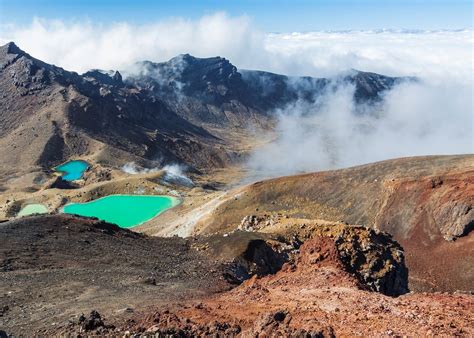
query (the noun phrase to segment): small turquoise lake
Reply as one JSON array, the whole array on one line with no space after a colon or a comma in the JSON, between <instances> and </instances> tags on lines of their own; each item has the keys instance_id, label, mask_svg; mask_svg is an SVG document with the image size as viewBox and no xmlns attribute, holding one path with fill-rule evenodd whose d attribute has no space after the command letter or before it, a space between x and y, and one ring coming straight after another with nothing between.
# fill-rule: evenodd
<instances>
[{"instance_id":1,"label":"small turquoise lake","mask_svg":"<svg viewBox=\"0 0 474 338\"><path fill-rule=\"evenodd\" d=\"M162 212L179 204L179 200L173 197L167 196L139 195L111 195L86 203L73 203L65 205L62 211L65 213L97 218L117 225L123 228L131 228L150 220Z\"/></svg>"},{"instance_id":2,"label":"small turquoise lake","mask_svg":"<svg viewBox=\"0 0 474 338\"><path fill-rule=\"evenodd\" d=\"M43 214L48 213L48 211L47 207L42 204L29 204L25 206L24 206L18 214L17 216L20 217L37 214Z\"/></svg>"},{"instance_id":3,"label":"small turquoise lake","mask_svg":"<svg viewBox=\"0 0 474 338\"><path fill-rule=\"evenodd\" d=\"M72 181L80 179L84 173L89 167L89 165L86 161L80 160L73 160L75 161L70 161L63 164L55 168L55 170L62 173L62 179L66 180L67 181Z\"/></svg>"}]
</instances>

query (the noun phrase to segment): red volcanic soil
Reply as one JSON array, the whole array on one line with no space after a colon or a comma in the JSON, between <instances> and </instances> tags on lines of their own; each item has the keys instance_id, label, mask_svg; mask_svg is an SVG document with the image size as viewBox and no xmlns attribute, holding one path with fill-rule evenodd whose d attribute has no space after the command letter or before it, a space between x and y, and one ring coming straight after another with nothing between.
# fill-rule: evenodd
<instances>
[{"instance_id":1,"label":"red volcanic soil","mask_svg":"<svg viewBox=\"0 0 474 338\"><path fill-rule=\"evenodd\" d=\"M185 239L148 237L102 222L65 215L49 215L26 218L0 224L0 232L6 240L0 251L0 275L1 279L0 318L2 328L11 334L69 335L74 334L98 335L151 334L190 336L209 335L248 336L389 335L432 334L473 336L474 332L471 322L474 306L474 297L468 294L446 294L406 293L407 278L402 248L383 232L341 224L308 225L295 232L295 227L274 235L256 232L237 231L224 235L201 236ZM395 298L375 291L402 295Z\"/></svg>"},{"instance_id":2,"label":"red volcanic soil","mask_svg":"<svg viewBox=\"0 0 474 338\"><path fill-rule=\"evenodd\" d=\"M395 298L365 290L353 276L345 271L340 261L332 238L316 237L304 243L295 262L287 264L278 273L260 278L254 277L229 292L197 302L179 304L136 319L136 323L127 328L133 332L195 335L220 334L231 335L239 333L242 337L287 336L313 336L396 335L455 335L472 336L474 332L472 321L474 313L474 299L471 295L425 294L408 294Z\"/></svg>"},{"instance_id":3,"label":"red volcanic soil","mask_svg":"<svg viewBox=\"0 0 474 338\"><path fill-rule=\"evenodd\" d=\"M243 217L250 215L281 214L297 218L320 219L358 224L389 232L405 249L410 276L410 289L425 291L474 291L474 271L472 267L474 257L472 228L474 224L474 154L453 156L433 156L395 159L346 169L279 178L255 183L235 192L235 198L230 198L199 224L200 231L206 233L230 231L238 226Z\"/></svg>"}]
</instances>

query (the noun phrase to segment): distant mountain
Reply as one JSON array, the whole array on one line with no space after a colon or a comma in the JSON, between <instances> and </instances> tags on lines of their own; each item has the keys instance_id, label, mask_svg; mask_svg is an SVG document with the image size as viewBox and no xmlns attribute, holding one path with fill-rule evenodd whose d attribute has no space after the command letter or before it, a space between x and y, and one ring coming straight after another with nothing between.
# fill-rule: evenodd
<instances>
[{"instance_id":1,"label":"distant mountain","mask_svg":"<svg viewBox=\"0 0 474 338\"><path fill-rule=\"evenodd\" d=\"M185 118L197 122L224 124L235 122L239 124L244 123L250 118L257 121L263 117L271 117L273 110L300 99L312 101L331 86L344 83L352 83L355 87L354 97L357 103L362 103L380 100L381 94L406 78L389 77L373 73L354 71L347 75L333 79L305 77L290 77L263 71L245 70L239 70L226 59L221 57L199 58L186 54L173 58L167 62L155 63L148 61L140 62L135 65L135 72L127 77L126 83L138 88L146 90L152 95L163 100L179 114Z\"/></svg>"},{"instance_id":2,"label":"distant mountain","mask_svg":"<svg viewBox=\"0 0 474 338\"><path fill-rule=\"evenodd\" d=\"M81 75L46 63L34 58L11 42L0 48L0 155L3 160L0 168L4 174L41 167L48 168L72 157L85 157L111 165L119 165L131 160L157 163L181 162L195 168L222 167L244 156L252 137L246 130L269 129L274 122L273 110L299 99L313 100L331 85L350 82L355 86L355 101L361 103L379 100L382 93L403 79L356 71L335 80L305 77L295 78L261 71L239 70L222 57L196 58L187 54L178 56L164 63L140 62L136 64L134 72L123 77L119 71L92 70Z\"/></svg>"}]
</instances>

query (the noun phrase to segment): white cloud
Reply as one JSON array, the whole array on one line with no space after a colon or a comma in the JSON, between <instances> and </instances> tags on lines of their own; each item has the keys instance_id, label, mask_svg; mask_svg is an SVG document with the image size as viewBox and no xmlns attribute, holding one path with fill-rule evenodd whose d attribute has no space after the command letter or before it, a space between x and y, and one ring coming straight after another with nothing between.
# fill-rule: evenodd
<instances>
[{"instance_id":1,"label":"white cloud","mask_svg":"<svg viewBox=\"0 0 474 338\"><path fill-rule=\"evenodd\" d=\"M122 69L135 62L143 60L164 61L182 53L204 57L220 55L227 58L239 68L258 69L293 75L324 76L352 68L392 75L441 76L464 76L469 68L472 73L473 30L451 31L361 31L266 34L256 29L248 17L231 17L224 13L215 13L196 20L177 18L140 25L125 22L106 25L89 22L68 22L35 18L32 23L26 26L4 25L0 27L0 43L14 41L22 48L35 57L68 69L83 72L93 68Z\"/></svg>"},{"instance_id":2,"label":"white cloud","mask_svg":"<svg viewBox=\"0 0 474 338\"><path fill-rule=\"evenodd\" d=\"M30 26L17 26L11 25L3 26L0 32L0 42L5 43L9 41L13 41L30 54L49 63L55 64L69 70L84 72L92 68L113 69L122 69L137 61L147 60L156 61L164 61L182 53L188 53L198 56L211 56L220 55L233 59L245 61L248 57L248 51L255 50L261 46L262 36L251 28L249 19L245 17L230 17L223 13L216 13L194 21L179 18L143 25L134 25L127 23L117 23L109 25L95 24L91 22L75 22L71 23L55 20L34 19Z\"/></svg>"},{"instance_id":3,"label":"white cloud","mask_svg":"<svg viewBox=\"0 0 474 338\"><path fill-rule=\"evenodd\" d=\"M353 100L354 87L349 85L343 86L334 92L329 92L319 98L316 104L300 101L286 107L278 112L278 138L252 154L248 163L253 175L259 178L279 176L294 173L339 168L381 160L406 156L463 153L472 153L474 149L473 143L472 88L458 83L448 83L440 86L427 83L405 83L387 93L382 105L370 106L365 107L366 115L354 114L357 108Z\"/></svg>"},{"instance_id":4,"label":"white cloud","mask_svg":"<svg viewBox=\"0 0 474 338\"><path fill-rule=\"evenodd\" d=\"M290 34L271 34L266 37L265 49L275 55L281 54L285 56L284 60L294 60L295 71L300 74L311 75L326 74L330 72L336 72L349 68L380 73L388 75L411 75L425 77L453 76L458 77L465 77L468 70L472 72L473 48L473 30L464 30L460 31L361 31L294 33ZM274 66L283 71L289 66L276 64Z\"/></svg>"}]
</instances>

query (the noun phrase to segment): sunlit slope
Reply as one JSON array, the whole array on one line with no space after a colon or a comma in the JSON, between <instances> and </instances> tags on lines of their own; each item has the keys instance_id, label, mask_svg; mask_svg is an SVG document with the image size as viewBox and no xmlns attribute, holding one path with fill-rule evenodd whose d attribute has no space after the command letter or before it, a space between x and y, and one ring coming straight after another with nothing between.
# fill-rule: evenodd
<instances>
[{"instance_id":1,"label":"sunlit slope","mask_svg":"<svg viewBox=\"0 0 474 338\"><path fill-rule=\"evenodd\" d=\"M432 156L395 159L346 169L279 178L255 183L239 190L209 216L201 220L198 228L205 233L228 231L238 226L245 215L281 214L299 218L322 219L359 224L389 232L405 247L412 286L424 289L472 289L474 274L468 263L474 259L473 247L474 241L471 231L474 223L474 155Z\"/></svg>"}]
</instances>

